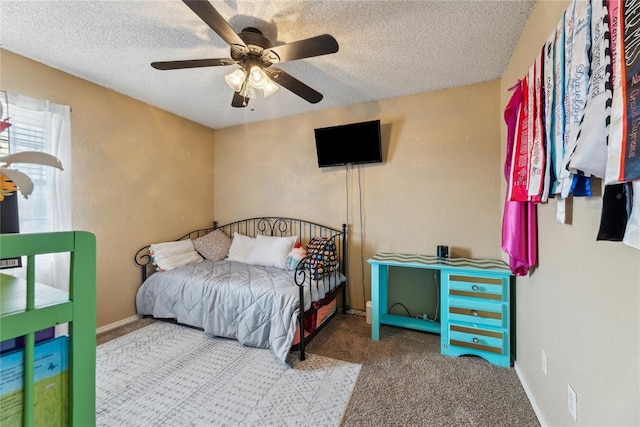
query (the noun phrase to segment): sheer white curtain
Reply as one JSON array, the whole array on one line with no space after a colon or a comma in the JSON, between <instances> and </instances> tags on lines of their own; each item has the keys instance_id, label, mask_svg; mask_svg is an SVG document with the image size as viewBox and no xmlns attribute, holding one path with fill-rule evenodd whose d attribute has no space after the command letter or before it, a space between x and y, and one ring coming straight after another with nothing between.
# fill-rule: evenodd
<instances>
[{"instance_id":1,"label":"sheer white curtain","mask_svg":"<svg viewBox=\"0 0 640 427\"><path fill-rule=\"evenodd\" d=\"M13 93L7 93L7 114L12 125L9 129L9 153L25 151L43 151L58 157L62 163L63 171L51 167L27 164L16 164L12 166L30 176L34 183L33 193L26 199L20 196L19 205L20 233L62 231L72 230L71 199L71 177L72 173L71 144L70 107ZM70 261L68 253L36 256L36 281L62 289L68 289ZM15 275L24 276L24 271L18 271Z\"/></svg>"}]
</instances>

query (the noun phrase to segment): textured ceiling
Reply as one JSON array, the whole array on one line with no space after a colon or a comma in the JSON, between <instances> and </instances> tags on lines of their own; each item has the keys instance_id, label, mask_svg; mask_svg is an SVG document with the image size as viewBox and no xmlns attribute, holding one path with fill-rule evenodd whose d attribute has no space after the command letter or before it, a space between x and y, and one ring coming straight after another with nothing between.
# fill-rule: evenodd
<instances>
[{"instance_id":1,"label":"textured ceiling","mask_svg":"<svg viewBox=\"0 0 640 427\"><path fill-rule=\"evenodd\" d=\"M279 67L324 95L324 100L312 105L283 88L267 99L260 96L250 102L250 108L237 109L230 106L233 93L223 78L238 66L159 71L150 66L150 62L223 57L229 57L229 47L181 1L0 1L0 42L3 48L213 128L217 128L469 84L500 78L535 1L401 1L365 0L361 1L293 0L264 1L216 0L210 2L238 33L247 26L257 27L276 45L329 33L338 41L339 51L335 54L283 63Z\"/></svg>"}]
</instances>

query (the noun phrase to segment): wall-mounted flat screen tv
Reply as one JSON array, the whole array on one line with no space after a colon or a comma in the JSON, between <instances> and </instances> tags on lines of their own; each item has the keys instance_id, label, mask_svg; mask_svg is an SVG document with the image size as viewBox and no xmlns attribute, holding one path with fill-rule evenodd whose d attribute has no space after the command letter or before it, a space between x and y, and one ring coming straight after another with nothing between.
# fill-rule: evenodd
<instances>
[{"instance_id":1,"label":"wall-mounted flat screen tv","mask_svg":"<svg viewBox=\"0 0 640 427\"><path fill-rule=\"evenodd\" d=\"M315 138L318 163L319 167L326 167L350 164L375 163L382 162L380 120L363 122L315 129Z\"/></svg>"}]
</instances>

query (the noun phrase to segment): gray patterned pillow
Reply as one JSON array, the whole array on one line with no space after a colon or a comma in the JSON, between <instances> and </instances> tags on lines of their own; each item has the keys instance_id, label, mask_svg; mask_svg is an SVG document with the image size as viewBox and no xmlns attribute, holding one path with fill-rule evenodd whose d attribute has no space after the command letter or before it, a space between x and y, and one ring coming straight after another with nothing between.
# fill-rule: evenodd
<instances>
[{"instance_id":1,"label":"gray patterned pillow","mask_svg":"<svg viewBox=\"0 0 640 427\"><path fill-rule=\"evenodd\" d=\"M230 246L232 241L224 232L219 229L217 229L200 238L193 240L194 247L202 256L209 260L218 261L222 260L228 256Z\"/></svg>"}]
</instances>

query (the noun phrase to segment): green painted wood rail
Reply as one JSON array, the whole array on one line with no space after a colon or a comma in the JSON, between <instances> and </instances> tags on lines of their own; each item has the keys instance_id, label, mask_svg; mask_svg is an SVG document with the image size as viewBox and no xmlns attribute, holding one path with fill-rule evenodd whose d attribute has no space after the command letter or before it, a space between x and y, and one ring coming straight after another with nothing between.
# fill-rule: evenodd
<instances>
[{"instance_id":1,"label":"green painted wood rail","mask_svg":"<svg viewBox=\"0 0 640 427\"><path fill-rule=\"evenodd\" d=\"M96 353L96 239L92 233L79 231L27 234L0 234L0 259L20 257L27 257L27 281L0 273L0 341L25 336L23 426L30 427L34 425L34 364L35 332L58 324L69 323L70 338L69 351L69 426L95 426L95 375ZM45 253L70 253L71 268L68 294L36 283L35 257Z\"/></svg>"}]
</instances>

